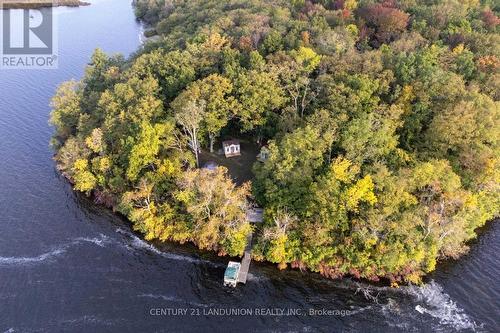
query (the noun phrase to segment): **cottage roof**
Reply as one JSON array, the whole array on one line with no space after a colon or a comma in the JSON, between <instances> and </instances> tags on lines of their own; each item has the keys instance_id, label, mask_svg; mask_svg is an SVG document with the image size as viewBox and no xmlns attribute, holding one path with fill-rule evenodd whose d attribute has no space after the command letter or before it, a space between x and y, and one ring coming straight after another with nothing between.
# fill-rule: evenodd
<instances>
[{"instance_id":1,"label":"cottage roof","mask_svg":"<svg viewBox=\"0 0 500 333\"><path fill-rule=\"evenodd\" d=\"M236 139L231 140L223 141L223 145L224 147L234 145L240 145L240 141Z\"/></svg>"}]
</instances>

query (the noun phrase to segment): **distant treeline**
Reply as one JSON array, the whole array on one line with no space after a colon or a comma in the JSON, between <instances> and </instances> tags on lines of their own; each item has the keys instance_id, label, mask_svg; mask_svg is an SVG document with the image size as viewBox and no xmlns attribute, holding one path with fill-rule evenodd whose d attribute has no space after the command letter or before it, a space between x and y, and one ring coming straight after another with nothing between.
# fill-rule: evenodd
<instances>
[{"instance_id":1,"label":"distant treeline","mask_svg":"<svg viewBox=\"0 0 500 333\"><path fill-rule=\"evenodd\" d=\"M47 7L65 6L74 7L89 5L91 4L83 1L75 0L2 0L0 3L0 8L7 9L37 9Z\"/></svg>"}]
</instances>

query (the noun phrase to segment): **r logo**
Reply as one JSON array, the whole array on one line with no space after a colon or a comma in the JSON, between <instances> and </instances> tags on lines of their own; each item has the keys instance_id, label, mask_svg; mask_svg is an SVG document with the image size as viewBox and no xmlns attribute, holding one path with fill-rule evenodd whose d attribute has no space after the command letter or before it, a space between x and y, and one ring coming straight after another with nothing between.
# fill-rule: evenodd
<instances>
[{"instance_id":1,"label":"r logo","mask_svg":"<svg viewBox=\"0 0 500 333\"><path fill-rule=\"evenodd\" d=\"M2 28L3 50L3 55L48 55L53 53L53 23L52 8L47 8L42 10L32 10L28 9L18 10L2 10L3 20Z\"/></svg>"}]
</instances>

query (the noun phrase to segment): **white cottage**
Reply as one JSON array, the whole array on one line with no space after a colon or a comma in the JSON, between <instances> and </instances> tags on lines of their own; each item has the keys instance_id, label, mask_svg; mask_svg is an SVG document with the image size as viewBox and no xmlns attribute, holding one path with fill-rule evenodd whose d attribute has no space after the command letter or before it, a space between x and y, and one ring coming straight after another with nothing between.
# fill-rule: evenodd
<instances>
[{"instance_id":1,"label":"white cottage","mask_svg":"<svg viewBox=\"0 0 500 333\"><path fill-rule=\"evenodd\" d=\"M229 140L223 142L223 147L224 153L227 158L241 155L240 142L239 140Z\"/></svg>"}]
</instances>

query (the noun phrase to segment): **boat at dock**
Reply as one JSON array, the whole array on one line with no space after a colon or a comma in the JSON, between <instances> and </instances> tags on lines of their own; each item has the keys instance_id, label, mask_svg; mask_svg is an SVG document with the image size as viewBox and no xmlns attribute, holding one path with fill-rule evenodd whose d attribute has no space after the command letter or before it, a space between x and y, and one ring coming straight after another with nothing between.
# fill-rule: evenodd
<instances>
[{"instance_id":1,"label":"boat at dock","mask_svg":"<svg viewBox=\"0 0 500 333\"><path fill-rule=\"evenodd\" d=\"M224 278L224 286L229 286L236 287L237 283L238 283L238 279L241 267L241 264L237 262L230 261L225 271Z\"/></svg>"},{"instance_id":2,"label":"boat at dock","mask_svg":"<svg viewBox=\"0 0 500 333\"><path fill-rule=\"evenodd\" d=\"M233 287L237 287L237 283L241 283L246 284L252 256L251 254L253 237L253 232L248 234L247 239L247 243L244 251L244 255L241 263L230 261L226 269L224 277L224 286L228 285ZM250 223L255 224L263 222L263 208L251 207L247 212L247 219ZM238 265L236 274L233 279L234 268L236 268L236 265Z\"/></svg>"}]
</instances>

